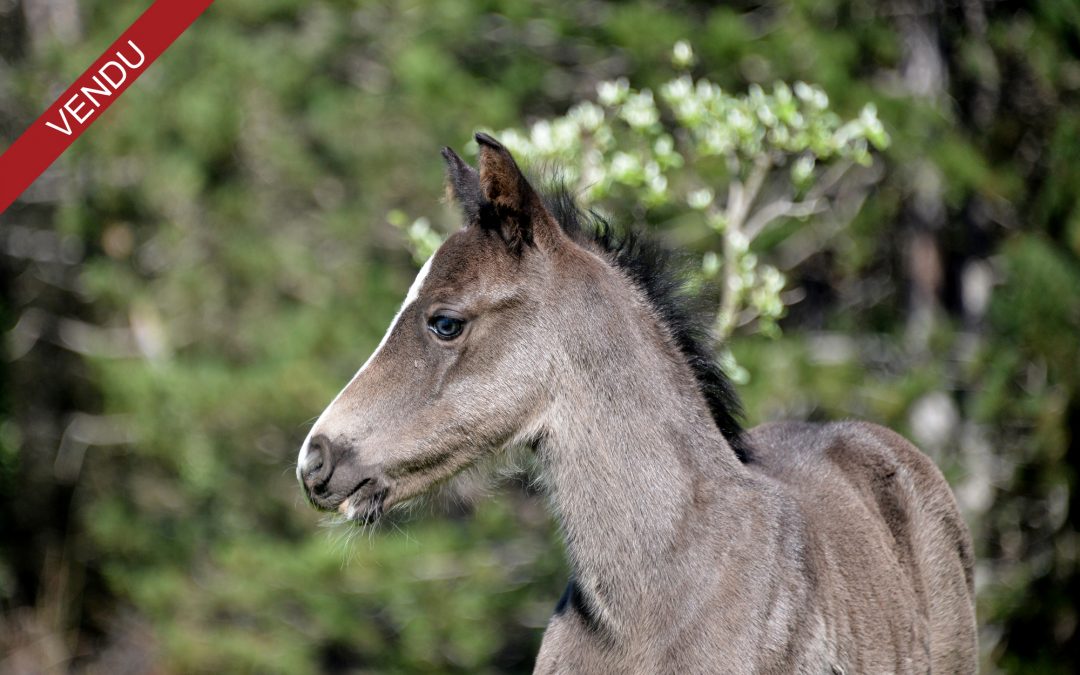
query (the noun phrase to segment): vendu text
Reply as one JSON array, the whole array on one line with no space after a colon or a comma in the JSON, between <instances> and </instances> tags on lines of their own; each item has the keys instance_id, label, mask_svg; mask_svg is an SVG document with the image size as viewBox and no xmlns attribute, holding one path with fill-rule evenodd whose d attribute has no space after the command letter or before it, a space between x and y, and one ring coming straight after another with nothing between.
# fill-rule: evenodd
<instances>
[{"instance_id":1,"label":"vendu text","mask_svg":"<svg viewBox=\"0 0 1080 675\"><path fill-rule=\"evenodd\" d=\"M114 95L129 77L134 77L135 72L146 64L146 56L132 40L127 40L132 52L131 59L120 50L115 51L116 59L107 61L101 66L93 77L94 84L81 87L59 109L59 123L45 121L46 126L68 136L72 135L72 120L80 126L85 124L101 105L98 97L109 97Z\"/></svg>"}]
</instances>

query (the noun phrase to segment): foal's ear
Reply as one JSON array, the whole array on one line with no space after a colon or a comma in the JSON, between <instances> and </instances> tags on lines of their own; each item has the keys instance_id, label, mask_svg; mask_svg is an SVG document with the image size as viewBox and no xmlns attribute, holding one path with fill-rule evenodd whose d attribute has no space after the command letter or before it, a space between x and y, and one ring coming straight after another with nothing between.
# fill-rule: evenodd
<instances>
[{"instance_id":1,"label":"foal's ear","mask_svg":"<svg viewBox=\"0 0 1080 675\"><path fill-rule=\"evenodd\" d=\"M478 172L468 164L449 147L443 147L442 155L447 165L447 179L446 183L447 199L457 203L462 209L466 225L478 220L482 199L480 189L480 177Z\"/></svg>"},{"instance_id":2,"label":"foal's ear","mask_svg":"<svg viewBox=\"0 0 1080 675\"><path fill-rule=\"evenodd\" d=\"M554 242L558 234L558 224L544 205L543 200L527 181L510 152L492 137L484 133L478 133L474 136L480 147L479 172L479 185L484 207L492 210L493 227L498 227L504 239L513 249L520 250L521 246L531 244L537 241Z\"/></svg>"}]
</instances>

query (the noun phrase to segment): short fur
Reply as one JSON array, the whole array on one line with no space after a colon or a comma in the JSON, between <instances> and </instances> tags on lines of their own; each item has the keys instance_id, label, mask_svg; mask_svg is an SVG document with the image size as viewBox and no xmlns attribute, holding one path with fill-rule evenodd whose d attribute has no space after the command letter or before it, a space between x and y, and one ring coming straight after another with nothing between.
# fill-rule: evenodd
<instances>
[{"instance_id":1,"label":"short fur","mask_svg":"<svg viewBox=\"0 0 1080 675\"><path fill-rule=\"evenodd\" d=\"M534 672L563 674L806 673L973 673L976 667L972 542L947 484L931 461L895 432L864 422L769 424L741 433L735 421L733 395L677 299L678 281L661 275L663 257L634 237L613 239L605 225L586 229L564 193L542 197L532 189L508 151L488 136L479 135L479 172L447 149L448 192L461 203L467 222L427 261L379 348L319 418L301 450L296 473L313 504L365 522L506 447L530 444L565 542L572 577L544 636ZM441 336L436 329L448 321L460 329Z\"/></svg>"}]
</instances>

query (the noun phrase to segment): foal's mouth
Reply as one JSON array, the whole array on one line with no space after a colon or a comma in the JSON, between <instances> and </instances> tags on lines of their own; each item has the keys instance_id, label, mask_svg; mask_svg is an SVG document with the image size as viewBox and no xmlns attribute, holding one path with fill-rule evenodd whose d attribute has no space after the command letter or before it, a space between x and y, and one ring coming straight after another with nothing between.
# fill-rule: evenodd
<instances>
[{"instance_id":1,"label":"foal's mouth","mask_svg":"<svg viewBox=\"0 0 1080 675\"><path fill-rule=\"evenodd\" d=\"M325 512L339 512L346 520L370 524L375 522L385 511L385 504L390 487L389 483L377 474L363 478L342 497L342 492L328 494L325 484L317 486L312 489L306 489L305 493L311 506L317 510Z\"/></svg>"},{"instance_id":2,"label":"foal's mouth","mask_svg":"<svg viewBox=\"0 0 1080 675\"><path fill-rule=\"evenodd\" d=\"M337 511L343 515L347 521L354 521L366 525L375 523L383 514L389 487L383 480L375 477L370 477L362 480L356 487L337 507Z\"/></svg>"}]
</instances>

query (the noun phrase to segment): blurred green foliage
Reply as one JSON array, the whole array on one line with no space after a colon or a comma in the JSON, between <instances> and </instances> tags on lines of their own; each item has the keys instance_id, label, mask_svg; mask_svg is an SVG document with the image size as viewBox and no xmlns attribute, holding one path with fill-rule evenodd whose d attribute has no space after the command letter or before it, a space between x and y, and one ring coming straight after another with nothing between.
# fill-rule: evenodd
<instances>
[{"instance_id":1,"label":"blurred green foliage","mask_svg":"<svg viewBox=\"0 0 1080 675\"><path fill-rule=\"evenodd\" d=\"M854 120L869 102L894 141L846 199L806 223L777 222L762 234L755 253L786 276L784 335L775 341L738 329L730 347L751 378L743 390L750 419L863 417L894 427L921 444L947 472L976 536L984 671L1067 673L1076 672L1080 424L1080 45L1080 11L1068 0L1017 3L842 0L738 3L578 2L383 2L232 0L215 3L0 221L0 314L8 356L0 361L0 670L14 672L61 667L92 672L190 671L327 672L527 672L565 575L557 539L538 496L511 479L492 498L438 503L430 514L349 543L302 503L292 472L296 451L311 421L378 342L414 272L404 237L388 220L424 216L433 234L455 227L456 215L440 205L443 145L462 146L476 129L522 128L595 100L598 83L619 80L657 92L672 78L671 47L682 40L694 47L688 71L733 93L800 80L820 87L839 116ZM146 3L0 2L0 137L6 145L139 14ZM701 257L715 244L707 227L646 206L625 192L623 217L655 228L673 245Z\"/></svg>"}]
</instances>

